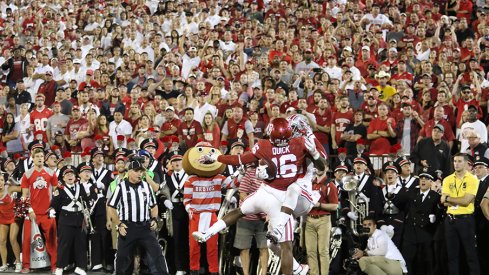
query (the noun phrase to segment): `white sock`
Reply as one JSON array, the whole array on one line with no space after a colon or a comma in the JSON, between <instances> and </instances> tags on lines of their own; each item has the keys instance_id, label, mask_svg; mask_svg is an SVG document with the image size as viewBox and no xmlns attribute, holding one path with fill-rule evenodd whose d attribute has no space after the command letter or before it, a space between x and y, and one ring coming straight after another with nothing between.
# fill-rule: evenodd
<instances>
[{"instance_id":1,"label":"white sock","mask_svg":"<svg viewBox=\"0 0 489 275\"><path fill-rule=\"evenodd\" d=\"M290 214L288 214L284 212L280 212L280 214L278 218L279 223L278 224L278 225L283 226L285 226L289 220L290 218Z\"/></svg>"},{"instance_id":2,"label":"white sock","mask_svg":"<svg viewBox=\"0 0 489 275\"><path fill-rule=\"evenodd\" d=\"M227 227L224 221L222 220L218 220L217 222L212 225L209 229L207 229L205 233L208 234L210 234L212 236L218 233Z\"/></svg>"},{"instance_id":3,"label":"white sock","mask_svg":"<svg viewBox=\"0 0 489 275\"><path fill-rule=\"evenodd\" d=\"M300 267L301 269L301 267L299 263L297 262L295 258L293 258L293 271L301 271Z\"/></svg>"}]
</instances>

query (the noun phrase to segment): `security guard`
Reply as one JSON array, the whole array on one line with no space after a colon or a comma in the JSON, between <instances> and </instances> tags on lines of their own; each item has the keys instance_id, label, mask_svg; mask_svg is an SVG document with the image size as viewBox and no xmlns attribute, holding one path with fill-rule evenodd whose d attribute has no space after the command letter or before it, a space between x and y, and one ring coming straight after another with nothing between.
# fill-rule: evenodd
<instances>
[{"instance_id":1,"label":"security guard","mask_svg":"<svg viewBox=\"0 0 489 275\"><path fill-rule=\"evenodd\" d=\"M172 173L167 177L170 179L167 183L171 197L170 199L173 205L173 209L171 211L173 227L173 239L175 251L175 266L178 274L184 274L183 272L189 269L188 257L189 253L189 245L188 238L189 234L188 230L189 226L189 219L183 203L183 197L184 185L188 178L188 176L182 166L182 156L177 154L172 156L170 160L172 168Z\"/></svg>"},{"instance_id":2,"label":"security guard","mask_svg":"<svg viewBox=\"0 0 489 275\"><path fill-rule=\"evenodd\" d=\"M127 179L118 184L108 204L108 210L111 220L116 222L119 235L118 242L118 249L116 257L116 266L115 271L117 275L121 274L130 274L130 266L132 262L133 250L138 245L144 248L148 262L150 273L156 275L160 275L169 274L165 259L163 255L155 235L151 230L155 230L157 226L158 209L155 195L149 184L141 179L145 169L138 160L131 160L128 165Z\"/></svg>"},{"instance_id":3,"label":"security guard","mask_svg":"<svg viewBox=\"0 0 489 275\"><path fill-rule=\"evenodd\" d=\"M484 197L488 189L489 183L489 159L482 156L475 156L474 170L475 174L479 180L479 185L474 204L475 210L476 231L477 237L477 246L480 260L481 274L489 274L489 265L488 261L481 259L489 259L489 221L485 217L483 212L481 208L481 204Z\"/></svg>"},{"instance_id":4,"label":"security guard","mask_svg":"<svg viewBox=\"0 0 489 275\"><path fill-rule=\"evenodd\" d=\"M401 251L406 262L408 270L411 274L433 274L434 264L434 259L433 240L436 228L441 216L443 209L439 204L440 196L437 192L430 189L433 182L437 177L436 171L426 167L420 169L419 178L419 188L415 188L412 195L407 208L407 213L404 227L402 249Z\"/></svg>"},{"instance_id":5,"label":"security guard","mask_svg":"<svg viewBox=\"0 0 489 275\"><path fill-rule=\"evenodd\" d=\"M84 206L88 205L89 198L83 187L76 182L76 171L75 167L70 165L62 168L60 174L63 179L64 185L56 190L53 194L53 198L51 202L51 208L48 213L52 218L58 212L58 256L56 265L57 267L55 274L60 275L63 273L63 268L69 265L71 252L74 251L74 258L76 266L75 273L85 275L87 266L87 244L86 240L88 228L82 211Z\"/></svg>"},{"instance_id":6,"label":"security guard","mask_svg":"<svg viewBox=\"0 0 489 275\"><path fill-rule=\"evenodd\" d=\"M385 176L385 185L382 190L384 201L383 213L381 217L378 221L379 226L385 225L389 226L391 235L392 240L397 247L400 247L404 220L405 215L404 211L408 200L408 195L405 188L398 181L400 169L396 162L390 161L384 164L382 168Z\"/></svg>"},{"instance_id":7,"label":"security guard","mask_svg":"<svg viewBox=\"0 0 489 275\"><path fill-rule=\"evenodd\" d=\"M450 274L460 274L461 259L460 252L463 248L468 266L471 274L480 274L480 269L478 257L476 249L475 231L474 210L474 200L478 189L479 181L475 176L467 171L468 163L468 155L459 153L454 156L453 162L455 172L444 179L442 186L442 194L440 202L447 206L447 217L445 220L445 228L448 256L448 262Z\"/></svg>"}]
</instances>

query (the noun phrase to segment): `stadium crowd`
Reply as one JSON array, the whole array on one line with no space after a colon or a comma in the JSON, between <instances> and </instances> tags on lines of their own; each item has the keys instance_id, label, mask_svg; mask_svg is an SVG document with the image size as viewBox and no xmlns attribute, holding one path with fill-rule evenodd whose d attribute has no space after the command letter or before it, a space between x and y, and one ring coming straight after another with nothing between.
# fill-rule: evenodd
<instances>
[{"instance_id":1,"label":"stadium crowd","mask_svg":"<svg viewBox=\"0 0 489 275\"><path fill-rule=\"evenodd\" d=\"M329 174L314 180L314 189L320 191L322 203L339 204L337 211L317 205L309 215L301 233L302 245L311 274L344 274L344 259L358 259L361 270L369 274L380 274L373 261L361 261L361 257L378 255L403 262L410 274L435 274L488 273L489 227L489 156L488 135L489 105L489 1L479 0L300 0L174 0L89 0L1 0L0 5L0 160L0 237L1 271L30 272L30 223L35 219L44 237L53 274L78 261L77 255L63 256L63 265L56 264L56 254L71 253L71 246L58 246L59 239L74 238L62 234L71 224L60 226L61 207L56 188L74 180L82 185L96 233L90 235L89 269L112 271L120 226L107 213L106 206L126 172L144 168L149 183L158 196L160 216L173 218L172 230L160 226L160 237L167 240L166 252L170 273L199 274L189 255L189 212L183 202L183 185L188 176L182 169L182 155L200 142L207 142L225 154L242 154L251 150L258 139L267 138L267 125L276 118L302 115L328 154ZM329 269L330 232L360 218L350 204L342 179L349 174L360 184L365 180L370 190L365 194L370 210L363 216L364 228L386 225L398 253L372 254L373 248L344 252L334 255ZM255 236L262 272L266 272L268 258L263 217L257 214L238 225L235 245L242 267L250 266L251 236ZM238 200L253 192L262 181L254 177L254 168L248 166ZM419 189L434 198L431 212L420 206ZM86 260L74 269L77 274L86 274ZM228 165L225 177L244 167ZM217 256L208 252L207 261L217 262ZM130 161L135 155L141 160L141 166ZM318 220L327 216L326 227ZM166 185L170 193L159 191ZM330 188L337 196L329 196Z\"/></svg>"}]
</instances>

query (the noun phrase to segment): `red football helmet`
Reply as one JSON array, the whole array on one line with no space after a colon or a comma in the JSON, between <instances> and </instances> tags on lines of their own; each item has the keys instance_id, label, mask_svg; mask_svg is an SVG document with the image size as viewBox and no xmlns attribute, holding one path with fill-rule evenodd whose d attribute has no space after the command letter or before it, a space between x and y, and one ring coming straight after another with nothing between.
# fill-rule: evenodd
<instances>
[{"instance_id":1,"label":"red football helmet","mask_svg":"<svg viewBox=\"0 0 489 275\"><path fill-rule=\"evenodd\" d=\"M281 146L285 146L289 143L288 142L292 135L292 129L290 126L288 121L284 118L274 118L269 124L267 128L267 133L269 137L270 141L273 145L281 147Z\"/></svg>"}]
</instances>

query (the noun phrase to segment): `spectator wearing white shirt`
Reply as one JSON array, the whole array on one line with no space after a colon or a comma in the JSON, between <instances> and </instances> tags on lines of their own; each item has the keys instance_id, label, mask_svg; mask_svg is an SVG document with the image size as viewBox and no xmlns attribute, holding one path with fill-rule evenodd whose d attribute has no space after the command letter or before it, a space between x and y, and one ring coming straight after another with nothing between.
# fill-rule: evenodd
<instances>
[{"instance_id":1,"label":"spectator wearing white shirt","mask_svg":"<svg viewBox=\"0 0 489 275\"><path fill-rule=\"evenodd\" d=\"M194 110L194 117L202 124L204 119L204 115L208 112L209 112L214 116L212 117L217 117L217 109L215 106L208 103L209 99L209 94L207 91L203 90L197 93L197 95L198 107Z\"/></svg>"},{"instance_id":2,"label":"spectator wearing white shirt","mask_svg":"<svg viewBox=\"0 0 489 275\"><path fill-rule=\"evenodd\" d=\"M382 230L377 229L377 225L374 219L370 217L366 217L362 223L364 228L369 230L369 237L366 250L355 249L355 252L353 258L358 260L361 271L370 275L381 275L385 274L394 275L401 275L408 272L406 267L406 263L402 255L387 233Z\"/></svg>"},{"instance_id":3,"label":"spectator wearing white shirt","mask_svg":"<svg viewBox=\"0 0 489 275\"><path fill-rule=\"evenodd\" d=\"M185 40L183 35L179 42L179 51L182 56L182 65L181 76L185 79L187 79L189 74L191 73L194 68L198 68L199 64L200 64L201 60L200 56L197 54L197 50L196 47L191 46L186 54L183 46Z\"/></svg>"},{"instance_id":4,"label":"spectator wearing white shirt","mask_svg":"<svg viewBox=\"0 0 489 275\"><path fill-rule=\"evenodd\" d=\"M459 140L461 143L460 152L464 152L469 146L468 137L470 131L474 131L480 135L480 143L487 143L488 138L488 134L487 129L485 124L477 118L478 114L478 110L477 106L469 105L467 109L468 113L468 121L462 124L460 132Z\"/></svg>"},{"instance_id":5,"label":"spectator wearing white shirt","mask_svg":"<svg viewBox=\"0 0 489 275\"><path fill-rule=\"evenodd\" d=\"M379 25L384 29L384 25L388 25L392 26L392 22L390 20L386 15L382 14L380 14L380 8L378 4L374 3L372 7L371 13L365 14L361 20L361 22L362 26L366 24L365 30L366 28L367 32L372 24Z\"/></svg>"},{"instance_id":6,"label":"spectator wearing white shirt","mask_svg":"<svg viewBox=\"0 0 489 275\"><path fill-rule=\"evenodd\" d=\"M126 138L122 144L121 147L126 148L127 144L126 145L126 140L131 136L133 128L129 122L123 119L123 115L121 111L119 110L115 110L114 113L114 121L112 121L109 125L109 134L113 142L115 150L116 149L120 148L117 142L117 137L118 135L122 135L126 137Z\"/></svg>"},{"instance_id":7,"label":"spectator wearing white shirt","mask_svg":"<svg viewBox=\"0 0 489 275\"><path fill-rule=\"evenodd\" d=\"M331 78L335 78L340 80L342 79L342 75L343 73L340 67L337 66L337 63L336 56L332 55L329 55L327 61L327 65L324 69L324 71L326 71L330 77Z\"/></svg>"}]
</instances>

